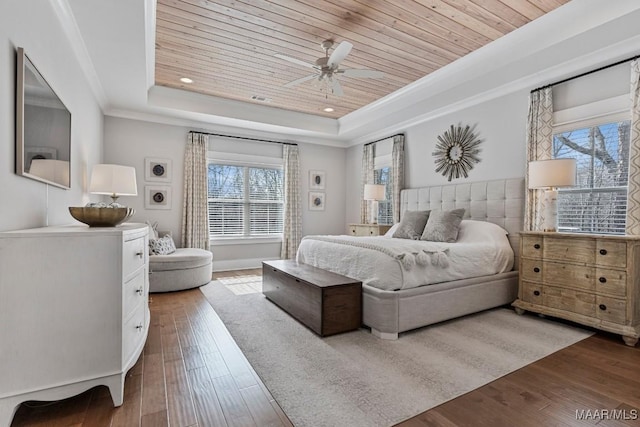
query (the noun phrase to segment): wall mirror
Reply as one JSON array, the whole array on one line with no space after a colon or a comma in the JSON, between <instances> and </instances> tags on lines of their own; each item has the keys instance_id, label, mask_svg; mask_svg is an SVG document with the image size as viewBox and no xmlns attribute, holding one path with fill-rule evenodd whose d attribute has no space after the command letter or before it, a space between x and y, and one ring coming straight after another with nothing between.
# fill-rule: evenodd
<instances>
[{"instance_id":1,"label":"wall mirror","mask_svg":"<svg viewBox=\"0 0 640 427\"><path fill-rule=\"evenodd\" d=\"M66 189L70 189L70 168L71 114L26 55L23 48L17 48L16 116L16 174Z\"/></svg>"}]
</instances>

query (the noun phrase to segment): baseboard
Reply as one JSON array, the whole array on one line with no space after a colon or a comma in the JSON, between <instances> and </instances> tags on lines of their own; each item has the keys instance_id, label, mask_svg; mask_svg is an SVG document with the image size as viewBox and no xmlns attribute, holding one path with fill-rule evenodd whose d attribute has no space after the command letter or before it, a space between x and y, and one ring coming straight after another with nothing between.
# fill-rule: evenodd
<instances>
[{"instance_id":1,"label":"baseboard","mask_svg":"<svg viewBox=\"0 0 640 427\"><path fill-rule=\"evenodd\" d=\"M213 272L217 272L233 270L239 270L261 268L262 266L262 261L273 260L280 258L253 258L251 259L239 259L235 260L213 261L212 266Z\"/></svg>"}]
</instances>

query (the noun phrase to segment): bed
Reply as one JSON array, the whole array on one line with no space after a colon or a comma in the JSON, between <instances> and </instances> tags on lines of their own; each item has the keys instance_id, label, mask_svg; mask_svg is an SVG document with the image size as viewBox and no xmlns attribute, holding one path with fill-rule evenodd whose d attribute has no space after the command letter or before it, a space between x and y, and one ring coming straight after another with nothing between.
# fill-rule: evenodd
<instances>
[{"instance_id":1,"label":"bed","mask_svg":"<svg viewBox=\"0 0 640 427\"><path fill-rule=\"evenodd\" d=\"M463 271L450 280L429 272L431 278L423 285L418 278L424 275L423 268L449 262L458 266L466 266L448 246L457 244L436 243L413 247L411 241L399 242L405 239L361 238L342 236L312 236L303 240L298 251L298 261L341 274L363 280L363 323L370 328L375 336L385 339L397 339L399 333L513 302L517 296L518 278L517 269L518 261L519 233L523 226L524 200L524 179L516 178L401 190L401 211L465 209L464 219L463 224L475 221L485 221L498 225L508 232L511 259L498 262L497 270L482 271L480 276ZM396 257L397 268L388 265L376 273L370 273L368 264L378 264L375 257L385 258ZM414 254L407 264L403 256L404 252ZM335 259L348 259L348 263L339 263ZM371 262L364 264L363 258L371 258Z\"/></svg>"}]
</instances>

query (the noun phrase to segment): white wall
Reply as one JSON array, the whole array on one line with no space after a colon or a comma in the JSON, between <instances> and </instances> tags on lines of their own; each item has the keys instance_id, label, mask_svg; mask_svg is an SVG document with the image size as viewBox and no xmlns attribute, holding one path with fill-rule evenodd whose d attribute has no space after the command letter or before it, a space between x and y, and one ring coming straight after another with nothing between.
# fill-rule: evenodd
<instances>
[{"instance_id":1,"label":"white wall","mask_svg":"<svg viewBox=\"0 0 640 427\"><path fill-rule=\"evenodd\" d=\"M410 127L405 132L405 187L410 188L448 184L447 178L435 171L433 153L438 137L452 125L476 125L476 132L482 141L480 154L481 162L476 164L469 174L468 180L473 181L518 177L523 176L525 165L525 147L528 92L512 94L469 108ZM360 177L362 153L362 144L348 148L346 157L347 167L347 222L359 222ZM460 183L463 179L454 180L450 183Z\"/></svg>"},{"instance_id":2,"label":"white wall","mask_svg":"<svg viewBox=\"0 0 640 427\"><path fill-rule=\"evenodd\" d=\"M87 181L86 177L91 165L101 160L103 116L71 47L52 5L53 0L1 0L0 5L0 86L0 213L0 230L7 230L45 226L47 221L51 225L75 222L68 212L67 206L81 206L90 199L86 191ZM44 77L70 111L72 116L71 151L71 191L49 186L47 211L47 185L15 174L15 95L16 47L22 47Z\"/></svg>"},{"instance_id":3,"label":"white wall","mask_svg":"<svg viewBox=\"0 0 640 427\"><path fill-rule=\"evenodd\" d=\"M172 232L176 242L180 242L183 195L182 185L184 149L188 132L193 128L106 116L104 129L105 141L104 162L133 166L137 169L138 197L122 197L122 203L137 209L133 221L158 221L160 229ZM300 143L301 179L303 206L303 234L343 234L345 230L345 149ZM280 258L280 243L251 243L232 245L212 245L215 270L259 267L259 260ZM150 210L144 208L144 186L156 184L144 180L144 160L146 156L172 159L173 171L170 185L172 193L172 210ZM322 170L326 172L326 211L308 211L308 188L309 170ZM281 152L280 146L266 143L250 142L239 140L221 140L217 144L218 150L257 155L273 155L274 150ZM261 139L285 140L285 135L265 135ZM214 134L216 129L208 129Z\"/></svg>"}]
</instances>

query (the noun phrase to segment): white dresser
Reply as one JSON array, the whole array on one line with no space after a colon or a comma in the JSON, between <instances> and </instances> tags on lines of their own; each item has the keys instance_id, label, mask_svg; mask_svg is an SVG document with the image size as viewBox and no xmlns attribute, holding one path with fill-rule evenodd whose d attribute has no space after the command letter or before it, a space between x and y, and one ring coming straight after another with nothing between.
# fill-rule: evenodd
<instances>
[{"instance_id":1,"label":"white dresser","mask_svg":"<svg viewBox=\"0 0 640 427\"><path fill-rule=\"evenodd\" d=\"M55 400L75 395L97 385L108 385L115 406L122 405L125 374L139 358L146 340L149 323L148 292L148 227L143 224L126 224L113 228L90 228L81 225L41 228L0 233L0 427L9 425L20 403L29 400Z\"/></svg>"}]
</instances>

